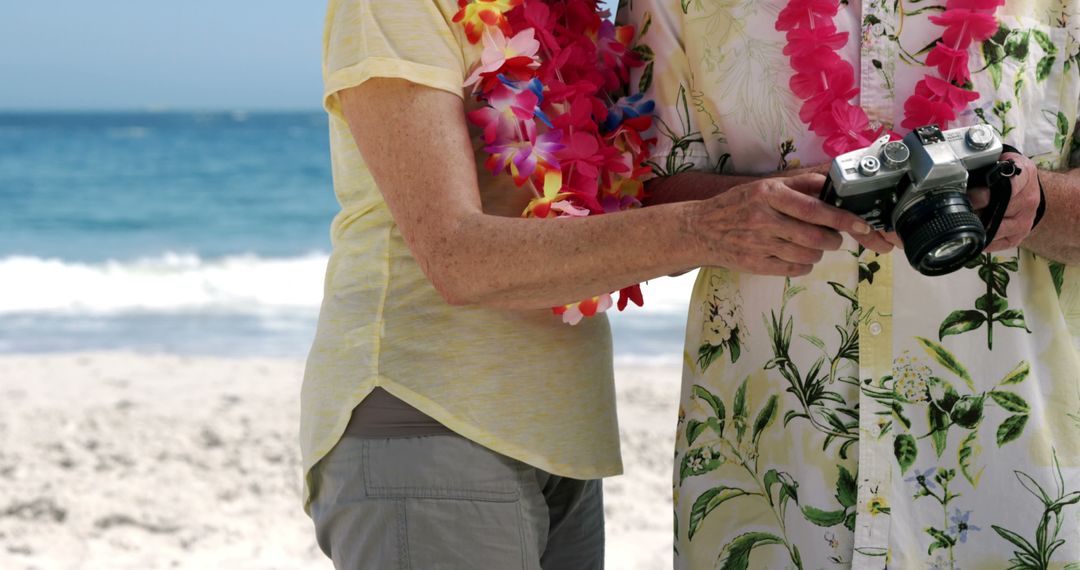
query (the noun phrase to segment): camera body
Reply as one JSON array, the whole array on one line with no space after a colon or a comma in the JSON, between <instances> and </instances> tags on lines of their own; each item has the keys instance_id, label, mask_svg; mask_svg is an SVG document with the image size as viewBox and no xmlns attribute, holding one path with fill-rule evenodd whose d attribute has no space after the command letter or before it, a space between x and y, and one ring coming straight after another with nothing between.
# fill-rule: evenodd
<instances>
[{"instance_id":1,"label":"camera body","mask_svg":"<svg viewBox=\"0 0 1080 570\"><path fill-rule=\"evenodd\" d=\"M979 180L985 180L985 172L996 165L1003 151L1002 142L987 124L943 130L934 125L917 128L899 141L890 141L887 135L866 148L847 153L834 159L822 195L824 202L859 215L876 230L896 231L905 246L904 250L913 266L925 275L940 275L954 271L979 253L986 244L986 230L980 217L974 213L967 195L968 183L975 171L983 172Z\"/></svg>"}]
</instances>

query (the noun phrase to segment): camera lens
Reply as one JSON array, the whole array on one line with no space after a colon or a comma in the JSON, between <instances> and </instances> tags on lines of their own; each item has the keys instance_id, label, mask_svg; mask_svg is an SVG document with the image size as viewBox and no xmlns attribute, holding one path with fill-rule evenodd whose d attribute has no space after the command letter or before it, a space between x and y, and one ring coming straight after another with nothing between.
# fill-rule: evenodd
<instances>
[{"instance_id":1,"label":"camera lens","mask_svg":"<svg viewBox=\"0 0 1080 570\"><path fill-rule=\"evenodd\" d=\"M897 233L904 244L904 251L911 265L922 274L932 276L943 275L959 269L980 253L985 241L985 229L981 221L973 211L965 191L957 189L936 189L897 213L894 225Z\"/></svg>"}]
</instances>

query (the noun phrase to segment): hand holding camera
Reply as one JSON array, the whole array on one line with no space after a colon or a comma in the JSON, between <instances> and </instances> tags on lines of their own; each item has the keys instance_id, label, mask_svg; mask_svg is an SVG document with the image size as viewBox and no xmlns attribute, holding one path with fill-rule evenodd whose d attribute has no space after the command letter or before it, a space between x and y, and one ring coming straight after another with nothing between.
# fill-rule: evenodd
<instances>
[{"instance_id":1,"label":"hand holding camera","mask_svg":"<svg viewBox=\"0 0 1080 570\"><path fill-rule=\"evenodd\" d=\"M916 129L901 141L889 141L886 136L868 147L839 156L833 162L821 196L826 203L857 214L878 230L895 231L912 266L925 275L943 275L959 269L985 249L1005 249L1016 246L1030 232L1040 198L1031 188L1038 186L1035 166L1027 159L1013 153L1003 153L1005 147L987 124L942 131L934 125ZM986 187L985 207L973 205L968 194L968 187ZM976 202L984 201L976 191Z\"/></svg>"},{"instance_id":2,"label":"hand holding camera","mask_svg":"<svg viewBox=\"0 0 1080 570\"><path fill-rule=\"evenodd\" d=\"M822 202L817 198L825 178L822 174L811 173L784 178L765 178L735 187L713 198L693 203L692 227L696 227L701 249L711 256L707 264L755 274L797 276L809 273L826 251L837 250L842 244L841 232L848 233L860 240L878 240L877 248L890 246L857 215Z\"/></svg>"}]
</instances>

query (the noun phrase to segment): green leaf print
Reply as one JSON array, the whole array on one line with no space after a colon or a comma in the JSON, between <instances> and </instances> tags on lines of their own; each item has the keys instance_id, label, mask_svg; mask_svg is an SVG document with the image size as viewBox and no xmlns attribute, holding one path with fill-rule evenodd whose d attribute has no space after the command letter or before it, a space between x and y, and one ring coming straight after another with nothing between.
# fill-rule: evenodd
<instances>
[{"instance_id":1,"label":"green leaf print","mask_svg":"<svg viewBox=\"0 0 1080 570\"><path fill-rule=\"evenodd\" d=\"M1002 65L999 60L986 66L989 73L995 89L999 88L1002 81Z\"/></svg>"},{"instance_id":2,"label":"green leaf print","mask_svg":"<svg viewBox=\"0 0 1080 570\"><path fill-rule=\"evenodd\" d=\"M992 313L999 313L1007 308L1007 300L1003 297L992 292L978 297L975 303L975 307L981 311Z\"/></svg>"},{"instance_id":3,"label":"green leaf print","mask_svg":"<svg viewBox=\"0 0 1080 570\"><path fill-rule=\"evenodd\" d=\"M941 345L931 340L921 337L915 337L922 344L924 348L936 361L965 381L965 382L972 391L975 391L974 383L969 373L950 352Z\"/></svg>"},{"instance_id":4,"label":"green leaf print","mask_svg":"<svg viewBox=\"0 0 1080 570\"><path fill-rule=\"evenodd\" d=\"M935 549L942 548L951 548L957 543L957 539L948 534L947 532L932 527L926 529L927 533L937 540L928 547L928 554L932 554Z\"/></svg>"},{"instance_id":5,"label":"green leaf print","mask_svg":"<svg viewBox=\"0 0 1080 570\"><path fill-rule=\"evenodd\" d=\"M993 322L999 323L1007 327L1016 328L1021 328L1031 332L1026 326L1026 322L1022 311L1017 309L1008 309L995 316Z\"/></svg>"},{"instance_id":6,"label":"green leaf print","mask_svg":"<svg viewBox=\"0 0 1080 570\"><path fill-rule=\"evenodd\" d=\"M972 485L977 487L985 466L978 469L978 471L972 472L973 464L981 453L982 449L978 442L978 431L971 431L963 441L958 452L958 461L963 475Z\"/></svg>"},{"instance_id":7,"label":"green leaf print","mask_svg":"<svg viewBox=\"0 0 1080 570\"><path fill-rule=\"evenodd\" d=\"M644 16L643 20L638 37L640 38L645 36L650 28L652 23L652 18L651 13L647 12Z\"/></svg>"},{"instance_id":8,"label":"green leaf print","mask_svg":"<svg viewBox=\"0 0 1080 570\"><path fill-rule=\"evenodd\" d=\"M840 504L846 508L855 507L857 500L857 482L854 476L843 466L839 466L839 477L837 483L837 493L836 497Z\"/></svg>"},{"instance_id":9,"label":"green leaf print","mask_svg":"<svg viewBox=\"0 0 1080 570\"><path fill-rule=\"evenodd\" d=\"M805 518L817 526L830 527L843 523L846 517L846 510L826 511L811 506L803 505L801 510Z\"/></svg>"},{"instance_id":10,"label":"green leaf print","mask_svg":"<svg viewBox=\"0 0 1080 570\"><path fill-rule=\"evenodd\" d=\"M1028 414L1030 410L1028 403L1019 395L1009 392L1000 392L994 391L989 394L995 402L1005 410L1015 414Z\"/></svg>"},{"instance_id":11,"label":"green leaf print","mask_svg":"<svg viewBox=\"0 0 1080 570\"><path fill-rule=\"evenodd\" d=\"M640 92L647 92L651 86L653 79L654 62L649 62L646 66L639 81L638 87Z\"/></svg>"},{"instance_id":12,"label":"green leaf print","mask_svg":"<svg viewBox=\"0 0 1080 570\"><path fill-rule=\"evenodd\" d=\"M704 447L692 449L686 452L680 465L680 484L689 477L698 476L714 471L726 462L726 458L722 455L710 447L706 446Z\"/></svg>"},{"instance_id":13,"label":"green leaf print","mask_svg":"<svg viewBox=\"0 0 1080 570\"><path fill-rule=\"evenodd\" d=\"M917 457L917 443L913 436L909 434L899 434L894 440L894 453L901 468L901 474L905 473L910 466L913 465Z\"/></svg>"},{"instance_id":14,"label":"green leaf print","mask_svg":"<svg viewBox=\"0 0 1080 570\"><path fill-rule=\"evenodd\" d=\"M760 411L755 421L752 434L752 441L756 443L762 431L772 423L776 416L778 408L778 398L775 394L771 395L765 406Z\"/></svg>"},{"instance_id":15,"label":"green leaf print","mask_svg":"<svg viewBox=\"0 0 1080 570\"><path fill-rule=\"evenodd\" d=\"M632 48L632 51L638 54L643 62L652 62L655 58L655 54L652 49L648 45L644 44L638 44Z\"/></svg>"},{"instance_id":16,"label":"green leaf print","mask_svg":"<svg viewBox=\"0 0 1080 570\"><path fill-rule=\"evenodd\" d=\"M746 378L741 384L737 390L733 404L733 413L732 420L737 430L737 441L741 443L744 437L747 425L746 396L746 389L749 378Z\"/></svg>"},{"instance_id":17,"label":"green leaf print","mask_svg":"<svg viewBox=\"0 0 1080 570\"><path fill-rule=\"evenodd\" d=\"M1021 485L1042 504L1042 513L1034 533L1034 539L1030 541L1017 532L1005 528L999 525L991 525L994 531L1002 538L1017 548L1013 553L1011 570L1046 570L1059 567L1060 562L1053 561L1054 552L1061 546L1067 543L1066 538L1075 539L1075 535L1067 534L1065 539L1059 537L1065 522L1064 508L1080 502L1080 491L1067 492L1055 449L1053 456L1055 472L1056 493L1052 496L1031 476L1021 471L1014 472ZM1009 517L1010 526L1024 516L1015 514ZM1073 562L1064 566L1066 570L1077 567L1077 563Z\"/></svg>"},{"instance_id":18,"label":"green leaf print","mask_svg":"<svg viewBox=\"0 0 1080 570\"><path fill-rule=\"evenodd\" d=\"M717 418L722 422L725 420L725 407L723 402L715 395L710 392L705 388L699 385L693 385L692 390L692 394L696 397L706 402L710 407Z\"/></svg>"},{"instance_id":19,"label":"green leaf print","mask_svg":"<svg viewBox=\"0 0 1080 570\"><path fill-rule=\"evenodd\" d=\"M1052 55L1057 53L1057 49L1048 34L1041 30L1037 29L1033 29L1032 32L1036 41L1042 49L1044 53Z\"/></svg>"},{"instance_id":20,"label":"green leaf print","mask_svg":"<svg viewBox=\"0 0 1080 570\"><path fill-rule=\"evenodd\" d=\"M1060 297L1062 288L1064 283L1065 264L1051 261L1052 262L1048 262L1048 266L1055 289L1058 296Z\"/></svg>"},{"instance_id":21,"label":"green leaf print","mask_svg":"<svg viewBox=\"0 0 1080 570\"><path fill-rule=\"evenodd\" d=\"M931 429L930 436L937 456L941 457L947 445L947 441L949 422L947 415L935 406L930 406L928 410L929 421Z\"/></svg>"},{"instance_id":22,"label":"green leaf print","mask_svg":"<svg viewBox=\"0 0 1080 570\"><path fill-rule=\"evenodd\" d=\"M976 329L985 323L985 317L981 312L972 310L958 310L951 313L942 323L939 329L939 340L941 340L946 336L954 335Z\"/></svg>"},{"instance_id":23,"label":"green leaf print","mask_svg":"<svg viewBox=\"0 0 1080 570\"><path fill-rule=\"evenodd\" d=\"M1021 61L1026 60L1029 50L1029 44L1031 35L1030 30L1013 30L1005 40L1003 48L1008 56Z\"/></svg>"},{"instance_id":24,"label":"green leaf print","mask_svg":"<svg viewBox=\"0 0 1080 570\"><path fill-rule=\"evenodd\" d=\"M1030 364L1026 361L1021 361L1018 365L1003 378L999 383L999 385L1009 385L1018 384L1024 381L1028 376L1030 372Z\"/></svg>"},{"instance_id":25,"label":"green leaf print","mask_svg":"<svg viewBox=\"0 0 1080 570\"><path fill-rule=\"evenodd\" d=\"M782 514L786 509L786 502L793 499L798 505L798 483L794 481L789 474L770 469L765 475L763 479L763 486L765 489L767 497L771 506L779 504ZM774 499L772 488L777 484L781 485L778 496Z\"/></svg>"},{"instance_id":26,"label":"green leaf print","mask_svg":"<svg viewBox=\"0 0 1080 570\"><path fill-rule=\"evenodd\" d=\"M691 419L687 421L686 434L686 438L688 446L692 446L694 442L706 428L708 424L697 420Z\"/></svg>"},{"instance_id":27,"label":"green leaf print","mask_svg":"<svg viewBox=\"0 0 1080 570\"><path fill-rule=\"evenodd\" d=\"M697 361L698 365L703 372L708 369L715 360L721 356L722 356L726 345L722 343L718 345L712 345L704 342L699 348Z\"/></svg>"},{"instance_id":28,"label":"green leaf print","mask_svg":"<svg viewBox=\"0 0 1080 570\"><path fill-rule=\"evenodd\" d=\"M719 506L728 500L747 495L755 495L758 493L753 493L734 487L719 486L702 493L695 501L692 507L689 524L688 539L692 540L698 529L705 517Z\"/></svg>"},{"instance_id":29,"label":"green leaf print","mask_svg":"<svg viewBox=\"0 0 1080 570\"><path fill-rule=\"evenodd\" d=\"M719 556L720 570L744 570L748 568L751 551L757 547L767 545L784 544L783 539L772 534L760 532L750 532L738 536L724 547Z\"/></svg>"},{"instance_id":30,"label":"green leaf print","mask_svg":"<svg viewBox=\"0 0 1080 570\"><path fill-rule=\"evenodd\" d=\"M681 8L684 14L688 14L688 8L691 1L692 0L680 0Z\"/></svg>"},{"instance_id":31,"label":"green leaf print","mask_svg":"<svg viewBox=\"0 0 1080 570\"><path fill-rule=\"evenodd\" d=\"M1038 82L1044 82L1050 75L1056 58L1052 54L1041 58L1036 67L1036 78Z\"/></svg>"},{"instance_id":32,"label":"green leaf print","mask_svg":"<svg viewBox=\"0 0 1080 570\"><path fill-rule=\"evenodd\" d=\"M993 325L998 324L1008 327L1027 329L1022 309L1008 309L1007 291L1010 281L1009 273L1018 271L1018 257L1003 258L989 254L982 254L964 265L967 269L978 268L977 274L986 285L985 292L975 300L975 310L957 310L949 314L939 327L939 340L943 340L945 336L962 334L986 326L987 340L987 348L993 350ZM1002 111L998 114L998 104L995 104L995 113L1002 117L1007 110L1004 105Z\"/></svg>"},{"instance_id":33,"label":"green leaf print","mask_svg":"<svg viewBox=\"0 0 1080 570\"><path fill-rule=\"evenodd\" d=\"M972 429L976 428L983 416L984 398L981 396L971 396L965 395L957 402L950 413L950 417L953 422L963 428Z\"/></svg>"},{"instance_id":34,"label":"green leaf print","mask_svg":"<svg viewBox=\"0 0 1080 570\"><path fill-rule=\"evenodd\" d=\"M997 443L999 447L1018 438L1022 433L1028 419L1028 414L1020 414L1011 416L1004 421L999 427L996 435Z\"/></svg>"}]
</instances>

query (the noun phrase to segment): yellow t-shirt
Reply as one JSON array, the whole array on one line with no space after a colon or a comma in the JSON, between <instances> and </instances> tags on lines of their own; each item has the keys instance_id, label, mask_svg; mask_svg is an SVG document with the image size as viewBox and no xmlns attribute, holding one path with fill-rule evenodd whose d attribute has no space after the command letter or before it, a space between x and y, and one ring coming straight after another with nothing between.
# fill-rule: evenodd
<instances>
[{"instance_id":1,"label":"yellow t-shirt","mask_svg":"<svg viewBox=\"0 0 1080 570\"><path fill-rule=\"evenodd\" d=\"M330 0L324 38L325 107L329 114L334 187L342 209L331 225L333 248L326 274L324 297L316 337L309 356L302 393L301 441L305 474L332 449L343 433L353 408L377 385L458 433L493 450L558 475L584 479L615 475L621 472L614 394L609 322L600 315L571 328L548 310L518 311L448 305L431 285L410 253L354 141L339 108L336 93L375 77L398 78L464 96L463 81L470 65L479 58L480 47L469 44L460 25L451 22L458 5L454 0ZM504 176L494 177L483 169L478 132L473 131L481 196L485 213L518 217L530 198ZM305 507L310 500L311 478L306 474Z\"/></svg>"}]
</instances>

